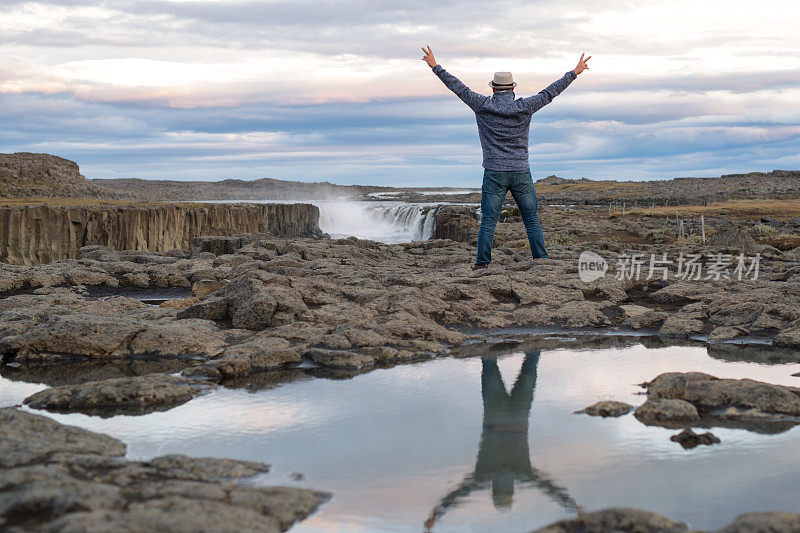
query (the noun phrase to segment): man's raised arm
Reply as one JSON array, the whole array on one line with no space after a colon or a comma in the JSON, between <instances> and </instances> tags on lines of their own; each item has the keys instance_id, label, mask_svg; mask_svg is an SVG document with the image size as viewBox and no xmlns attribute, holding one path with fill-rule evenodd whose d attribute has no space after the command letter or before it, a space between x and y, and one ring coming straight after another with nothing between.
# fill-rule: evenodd
<instances>
[{"instance_id":1,"label":"man's raised arm","mask_svg":"<svg viewBox=\"0 0 800 533\"><path fill-rule=\"evenodd\" d=\"M457 78L449 73L438 64L435 59L430 46L421 48L425 55L422 58L447 87L475 112L483 104L487 97L473 91Z\"/></svg>"},{"instance_id":2,"label":"man's raised arm","mask_svg":"<svg viewBox=\"0 0 800 533\"><path fill-rule=\"evenodd\" d=\"M581 72L588 69L587 63L591 56L584 58L585 54L582 54L577 66L573 70L569 71L560 79L553 83L537 94L530 97L524 98L530 112L534 113L549 103L572 83Z\"/></svg>"}]
</instances>

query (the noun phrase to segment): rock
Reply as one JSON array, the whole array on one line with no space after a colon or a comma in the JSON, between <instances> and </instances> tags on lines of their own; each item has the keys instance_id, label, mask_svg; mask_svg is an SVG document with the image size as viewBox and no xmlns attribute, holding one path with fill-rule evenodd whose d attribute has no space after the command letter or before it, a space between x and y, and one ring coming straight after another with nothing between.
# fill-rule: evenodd
<instances>
[{"instance_id":1,"label":"rock","mask_svg":"<svg viewBox=\"0 0 800 533\"><path fill-rule=\"evenodd\" d=\"M649 327L653 327L664 321L668 315L663 312L658 312L651 308L643 306L630 304L628 305L620 305L619 308L624 312L624 317L622 325L628 327L635 329L640 329Z\"/></svg>"},{"instance_id":2,"label":"rock","mask_svg":"<svg viewBox=\"0 0 800 533\"><path fill-rule=\"evenodd\" d=\"M290 364L299 364L302 360L300 353L296 348L291 347L289 342L284 339L261 336L255 336L248 341L228 347L220 357L202 364L190 367L183 372L183 376L201 376L219 379L224 379L248 376L255 373L278 369Z\"/></svg>"},{"instance_id":3,"label":"rock","mask_svg":"<svg viewBox=\"0 0 800 533\"><path fill-rule=\"evenodd\" d=\"M179 311L188 307L195 304L199 303L200 299L193 297L187 298L175 298L167 299L158 306L165 309L170 309L174 310Z\"/></svg>"},{"instance_id":4,"label":"rock","mask_svg":"<svg viewBox=\"0 0 800 533\"><path fill-rule=\"evenodd\" d=\"M747 330L741 327L731 326L718 326L713 329L709 336L709 342L714 343L729 341L739 337L747 335Z\"/></svg>"},{"instance_id":5,"label":"rock","mask_svg":"<svg viewBox=\"0 0 800 533\"><path fill-rule=\"evenodd\" d=\"M774 344L780 347L795 348L800 348L800 323L799 323L778 333L774 339Z\"/></svg>"},{"instance_id":6,"label":"rock","mask_svg":"<svg viewBox=\"0 0 800 533\"><path fill-rule=\"evenodd\" d=\"M754 254L759 252L761 248L748 233L743 230L740 226L733 224L725 227L717 229L708 241L709 245L723 247L729 249L734 249L747 254Z\"/></svg>"},{"instance_id":7,"label":"rock","mask_svg":"<svg viewBox=\"0 0 800 533\"><path fill-rule=\"evenodd\" d=\"M110 457L122 457L125 453L126 446L116 439L71 426L62 425L49 418L9 408L0 409L0 427L4 428L0 441L0 468L7 469L45 461L56 453L69 453Z\"/></svg>"},{"instance_id":8,"label":"rock","mask_svg":"<svg viewBox=\"0 0 800 533\"><path fill-rule=\"evenodd\" d=\"M652 424L672 424L676 423L681 424L694 421L699 419L699 415L696 407L691 403L677 399L653 399L649 399L635 411L636 418L645 423Z\"/></svg>"},{"instance_id":9,"label":"rock","mask_svg":"<svg viewBox=\"0 0 800 533\"><path fill-rule=\"evenodd\" d=\"M186 531L284 531L297 521L311 514L330 495L312 490L284 487L257 488L239 485L236 481L268 470L268 466L260 463L211 458L192 458L178 455L166 456L147 461L124 461L125 446L120 441L81 429L65 426L47 418L13 409L0 409L0 424L3 428L3 436L0 440L0 527L14 531L72 531L76 532L157 531L181 532Z\"/></svg>"},{"instance_id":10,"label":"rock","mask_svg":"<svg viewBox=\"0 0 800 533\"><path fill-rule=\"evenodd\" d=\"M661 374L648 383L642 384L646 387L648 396L651 399L667 398L680 399L684 399L684 394L687 383L704 380L716 380L717 378L711 375L699 372L689 372L685 373L675 372Z\"/></svg>"},{"instance_id":11,"label":"rock","mask_svg":"<svg viewBox=\"0 0 800 533\"><path fill-rule=\"evenodd\" d=\"M220 281L216 280L202 279L193 283L192 288L192 295L198 299L202 299L221 288L224 284Z\"/></svg>"},{"instance_id":12,"label":"rock","mask_svg":"<svg viewBox=\"0 0 800 533\"><path fill-rule=\"evenodd\" d=\"M116 317L102 317L87 315L74 315L72 316L54 316L29 328L23 334L7 337L0 341L0 353L11 355L16 359L39 359L42 353L63 353L93 357L104 357L117 356L129 353L128 345L136 335L146 329L144 325L137 321L127 320Z\"/></svg>"},{"instance_id":13,"label":"rock","mask_svg":"<svg viewBox=\"0 0 800 533\"><path fill-rule=\"evenodd\" d=\"M210 321L189 319L187 320L172 321L157 323L146 323L141 331L133 337L127 347L128 351L133 354L150 354L182 356L195 355L210 357L221 354L227 342L219 335L216 325Z\"/></svg>"},{"instance_id":14,"label":"rock","mask_svg":"<svg viewBox=\"0 0 800 533\"><path fill-rule=\"evenodd\" d=\"M564 520L536 530L534 533L604 533L608 532L623 533L676 533L690 531L684 523L677 522L657 514L640 510L624 508L609 508L602 510L582 513L577 517Z\"/></svg>"},{"instance_id":15,"label":"rock","mask_svg":"<svg viewBox=\"0 0 800 533\"><path fill-rule=\"evenodd\" d=\"M688 412L687 402L697 410L692 415L700 415L707 423L727 425L769 433L784 431L800 422L800 388L776 385L745 379L721 379L702 373L663 373L649 383L643 384L648 390L648 401L637 410L636 416L645 423L652 422L662 425L679 425L677 418L673 420L661 411L674 407Z\"/></svg>"},{"instance_id":16,"label":"rock","mask_svg":"<svg viewBox=\"0 0 800 533\"><path fill-rule=\"evenodd\" d=\"M702 333L705 329L705 325L700 319L679 315L671 315L666 318L658 332L660 336L685 338L695 334Z\"/></svg>"},{"instance_id":17,"label":"rock","mask_svg":"<svg viewBox=\"0 0 800 533\"><path fill-rule=\"evenodd\" d=\"M671 436L670 441L677 442L685 449L691 449L696 447L699 445L710 445L720 443L720 439L710 432L699 434L695 433L692 429L688 428L678 434Z\"/></svg>"},{"instance_id":18,"label":"rock","mask_svg":"<svg viewBox=\"0 0 800 533\"><path fill-rule=\"evenodd\" d=\"M689 528L685 524L676 522L657 514L641 510L621 508L609 508L601 510L581 513L577 517L564 520L536 530L532 533L669 533L688 532ZM719 530L715 533L795 533L800 530L800 514L777 512L764 512L760 513L749 513L740 515L729 525Z\"/></svg>"},{"instance_id":19,"label":"rock","mask_svg":"<svg viewBox=\"0 0 800 533\"><path fill-rule=\"evenodd\" d=\"M230 319L234 327L258 330L291 322L308 309L299 292L289 286L285 277L260 271L249 271L199 303L185 309L178 314L178 318L204 318L214 320Z\"/></svg>"},{"instance_id":20,"label":"rock","mask_svg":"<svg viewBox=\"0 0 800 533\"><path fill-rule=\"evenodd\" d=\"M738 516L731 524L724 528L720 529L717 533L795 533L800 531L800 514L780 512L762 512L760 513L749 513Z\"/></svg>"},{"instance_id":21,"label":"rock","mask_svg":"<svg viewBox=\"0 0 800 533\"><path fill-rule=\"evenodd\" d=\"M731 406L753 409L766 413L800 416L800 389L771 384L747 379L718 379L714 380L693 381L686 384L684 398L695 405L700 409L708 411Z\"/></svg>"},{"instance_id":22,"label":"rock","mask_svg":"<svg viewBox=\"0 0 800 533\"><path fill-rule=\"evenodd\" d=\"M627 414L633 409L632 405L626 403L614 401L600 401L580 411L577 411L576 414L584 413L591 416L612 417L618 417Z\"/></svg>"},{"instance_id":23,"label":"rock","mask_svg":"<svg viewBox=\"0 0 800 533\"><path fill-rule=\"evenodd\" d=\"M431 239L450 239L456 241L470 243L476 240L479 225L475 215L475 210L472 208L452 206L443 206L436 211L434 229Z\"/></svg>"},{"instance_id":24,"label":"rock","mask_svg":"<svg viewBox=\"0 0 800 533\"><path fill-rule=\"evenodd\" d=\"M9 355L16 361L31 361L52 359L60 354L69 354L95 358L106 358L134 354L173 355L193 355L212 356L221 353L225 344L213 322L201 320L167 321L154 321L122 316L99 316L87 314L53 316L28 328L22 333L0 339L0 353Z\"/></svg>"},{"instance_id":25,"label":"rock","mask_svg":"<svg viewBox=\"0 0 800 533\"><path fill-rule=\"evenodd\" d=\"M148 462L148 466L155 468L159 474L172 478L200 481L209 481L223 478L234 479L251 477L259 473L269 472L269 466L258 462L213 458L199 458L182 455L168 455L156 458Z\"/></svg>"},{"instance_id":26,"label":"rock","mask_svg":"<svg viewBox=\"0 0 800 533\"><path fill-rule=\"evenodd\" d=\"M166 410L186 402L198 395L209 390L210 386L164 374L152 374L145 376L126 378L117 378L43 390L25 399L23 403L35 409L43 409L56 412L78 412L103 416L112 416L120 414L133 414L137 415Z\"/></svg>"},{"instance_id":27,"label":"rock","mask_svg":"<svg viewBox=\"0 0 800 533\"><path fill-rule=\"evenodd\" d=\"M331 368L347 370L361 370L375 365L377 361L375 357L344 350L330 350L314 348L303 351L303 356L307 357L316 363L322 366Z\"/></svg>"}]
</instances>

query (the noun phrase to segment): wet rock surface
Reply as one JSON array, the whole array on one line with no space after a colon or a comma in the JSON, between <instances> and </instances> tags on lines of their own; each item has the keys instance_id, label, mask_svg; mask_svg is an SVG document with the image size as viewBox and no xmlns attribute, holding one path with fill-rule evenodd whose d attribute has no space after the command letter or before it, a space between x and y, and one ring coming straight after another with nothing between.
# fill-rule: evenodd
<instances>
[{"instance_id":1,"label":"wet rock surface","mask_svg":"<svg viewBox=\"0 0 800 533\"><path fill-rule=\"evenodd\" d=\"M13 409L0 409L0 424L4 430L0 442L0 529L11 532L34 531L98 531L285 531L296 521L307 516L328 498L327 494L310 490L284 487L254 488L238 484L237 480L268 471L268 466L258 463L222 459L167 456L147 461L124 461L125 445L116 439L58 423L47 418Z\"/></svg>"}]
</instances>

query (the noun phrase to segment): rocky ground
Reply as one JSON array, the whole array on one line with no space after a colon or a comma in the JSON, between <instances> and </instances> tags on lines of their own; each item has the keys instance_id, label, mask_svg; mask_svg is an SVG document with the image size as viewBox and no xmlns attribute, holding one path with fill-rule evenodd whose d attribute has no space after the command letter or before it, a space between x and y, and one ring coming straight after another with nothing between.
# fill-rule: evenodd
<instances>
[{"instance_id":1,"label":"rocky ground","mask_svg":"<svg viewBox=\"0 0 800 533\"><path fill-rule=\"evenodd\" d=\"M330 495L310 490L285 487L254 488L237 482L269 470L269 466L260 463L208 458L192 458L180 455L162 456L149 461L124 461L125 444L113 438L58 423L48 418L14 409L0 409L0 422L3 432L0 442L0 529L9 533L38 531L87 532L151 531L180 532L184 531L275 532L286 531L294 522L311 514Z\"/></svg>"},{"instance_id":2,"label":"rocky ground","mask_svg":"<svg viewBox=\"0 0 800 533\"><path fill-rule=\"evenodd\" d=\"M734 245L762 249L757 279L684 279L673 275L648 278L646 262L638 276L614 274L631 254L699 254L707 270L714 254L741 254L738 248L690 243L648 243L646 221L620 235L613 222L595 242L561 244L550 238L550 259L531 261L520 223L500 224L492 267L472 272L473 246L444 239L393 245L355 239L284 239L262 235L198 238L192 250L163 253L117 251L96 245L82 248L79 258L30 267L3 265L0 269L0 355L18 371L77 358L89 363L144 356L170 360L163 371L125 378L108 387L73 382L29 400L34 406L54 410L94 410L92 403L132 410L178 404L205 390L186 379L216 382L293 366L305 360L331 372L351 372L446 355L475 340L481 333L510 327L609 328L640 330L665 338L697 338L713 344L750 338L770 341L790 359L800 346L800 263L793 254L758 245L744 234L729 241ZM608 262L608 275L587 283L579 278L577 256L590 247ZM184 291L185 298L171 299L156 307L123 294L132 291ZM478 223L457 213L450 237L470 241ZM559 221L551 216L550 227L557 232ZM183 379L164 377L181 370ZM581 220L588 236L591 220Z\"/></svg>"},{"instance_id":3,"label":"rocky ground","mask_svg":"<svg viewBox=\"0 0 800 533\"><path fill-rule=\"evenodd\" d=\"M773 361L800 361L800 261L796 250L783 251L756 242L748 229L711 220L709 244L674 238L661 219L608 217L605 211L543 210L542 217L551 258L533 261L521 226L512 211L499 226L492 265L486 270L472 271L477 222L470 212L444 209L436 220L439 240L390 245L356 239L282 238L266 235L197 238L191 249L166 252L118 251L102 246L83 247L78 258L33 266L0 265L0 351L3 377L52 385L24 401L31 409L99 415L140 414L171 408L219 386L261 388L285 381L312 377L345 378L377 368L444 356L466 357L509 347L508 328L556 329L589 335L613 330L646 333L637 343L704 343L715 358ZM112 524L120 524L136 513L158 525L166 512L193 520L197 504L186 487L149 463L124 463L120 468L151 472L108 477L123 450L117 442L87 458L54 451L8 464L24 473L5 485L15 494L50 470L63 472L65 484L89 483L79 490L98 491L98 507L75 506L58 486L52 489L53 509L45 519L32 518L37 499L0 510L1 519L24 528L83 529L101 514ZM734 425L758 431L781 431L800 422L800 389L689 374L659 376L646 385L648 398L633 414L643 422L682 428ZM646 263L640 275L624 275L625 258L654 253L676 259L679 255L698 254L704 275L701 279L684 279L672 274L647 278ZM756 254L761 253L757 278L704 277L716 255ZM322 501L318 495L290 519L275 516L264 496L244 496L247 520L266 520L274 530L286 527ZM589 282L580 279L577 257L591 248L609 264L606 276ZM201 493L210 495L202 506L229 513L231 488L221 489L206 475ZM2 416L22 428L46 423L23 412L7 409ZM594 415L613 416L634 406L596 406ZM750 339L770 344L759 351L729 342ZM602 531L564 522L551 531ZM627 342L624 337L598 336L585 342ZM163 490L144 487L144 481L170 485ZM145 494L158 494L158 503Z\"/></svg>"}]
</instances>

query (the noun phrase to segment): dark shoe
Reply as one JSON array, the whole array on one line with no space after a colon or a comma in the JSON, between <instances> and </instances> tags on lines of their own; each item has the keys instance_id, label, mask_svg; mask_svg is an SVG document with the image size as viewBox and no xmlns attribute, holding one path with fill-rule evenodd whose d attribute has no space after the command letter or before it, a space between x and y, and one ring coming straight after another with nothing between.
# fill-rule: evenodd
<instances>
[{"instance_id":1,"label":"dark shoe","mask_svg":"<svg viewBox=\"0 0 800 533\"><path fill-rule=\"evenodd\" d=\"M488 268L489 264L481 265L476 264L471 267L473 269L471 270L476 270Z\"/></svg>"}]
</instances>

